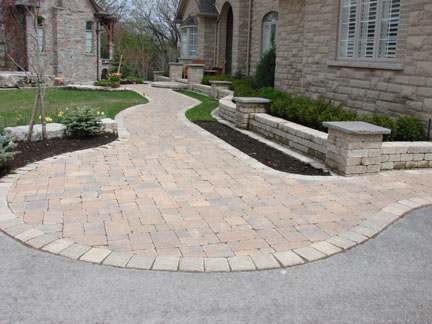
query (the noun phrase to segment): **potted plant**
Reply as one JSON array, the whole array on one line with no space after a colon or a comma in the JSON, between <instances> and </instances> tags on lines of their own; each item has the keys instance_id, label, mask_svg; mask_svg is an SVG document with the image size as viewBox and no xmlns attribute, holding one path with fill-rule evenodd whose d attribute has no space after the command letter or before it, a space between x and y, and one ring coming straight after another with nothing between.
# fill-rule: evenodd
<instances>
[{"instance_id":1,"label":"potted plant","mask_svg":"<svg viewBox=\"0 0 432 324\"><path fill-rule=\"evenodd\" d=\"M111 85L112 88L118 88L120 87L121 75L120 73L112 73L110 77Z\"/></svg>"}]
</instances>

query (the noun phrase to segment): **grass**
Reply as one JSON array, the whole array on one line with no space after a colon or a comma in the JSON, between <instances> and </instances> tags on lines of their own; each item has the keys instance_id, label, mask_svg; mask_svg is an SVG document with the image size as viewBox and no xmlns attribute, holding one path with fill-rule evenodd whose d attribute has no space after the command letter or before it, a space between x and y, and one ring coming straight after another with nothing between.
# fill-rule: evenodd
<instances>
[{"instance_id":1,"label":"grass","mask_svg":"<svg viewBox=\"0 0 432 324\"><path fill-rule=\"evenodd\" d=\"M45 100L47 115L55 122L61 122L60 112L64 112L67 109L86 106L104 113L107 118L113 118L121 111L129 107L148 102L145 98L132 91L107 92L103 91L70 90L62 89L55 89L51 88L46 90ZM0 90L0 129L21 125L28 125L36 91L35 89L14 89L12 90Z\"/></svg>"},{"instance_id":2,"label":"grass","mask_svg":"<svg viewBox=\"0 0 432 324\"><path fill-rule=\"evenodd\" d=\"M186 112L186 116L191 122L214 121L216 120L210 115L218 106L218 101L213 98L191 91L178 91L185 95L201 101L200 104L190 109Z\"/></svg>"}]
</instances>

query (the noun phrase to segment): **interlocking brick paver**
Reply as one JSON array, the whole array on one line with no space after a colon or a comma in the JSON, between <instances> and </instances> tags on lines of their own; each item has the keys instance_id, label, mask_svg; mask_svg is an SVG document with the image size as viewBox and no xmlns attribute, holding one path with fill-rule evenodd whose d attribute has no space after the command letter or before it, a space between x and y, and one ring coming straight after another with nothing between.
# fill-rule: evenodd
<instances>
[{"instance_id":1,"label":"interlocking brick paver","mask_svg":"<svg viewBox=\"0 0 432 324\"><path fill-rule=\"evenodd\" d=\"M204 261L205 267L205 271L208 272L229 272L230 270L229 263L228 265L228 260L225 258L205 258Z\"/></svg>"},{"instance_id":2,"label":"interlocking brick paver","mask_svg":"<svg viewBox=\"0 0 432 324\"><path fill-rule=\"evenodd\" d=\"M333 177L302 177L270 170L251 158L187 121L182 110L194 104L191 99L174 92L142 85L131 87L147 94L154 99L151 103L124 111L121 115L121 136L128 132L128 137L103 148L61 155L19 170L19 174L2 178L9 183L0 187L0 228L36 247L77 259L100 263L112 252L137 255L127 262L130 267L150 269L155 256L154 269L175 270L187 267L183 257L204 258L204 271L227 271L229 258L232 270L248 270L266 268L275 262L289 266L329 255L354 246L375 235L404 214L408 210L432 203L432 172L428 170L387 172L371 176L347 178ZM105 261L124 265L124 259L116 262L116 253Z\"/></svg>"},{"instance_id":3,"label":"interlocking brick paver","mask_svg":"<svg viewBox=\"0 0 432 324\"><path fill-rule=\"evenodd\" d=\"M59 239L50 243L42 248L44 250L51 253L58 254L68 247L72 245L74 242L70 240L66 239Z\"/></svg>"},{"instance_id":4,"label":"interlocking brick paver","mask_svg":"<svg viewBox=\"0 0 432 324\"><path fill-rule=\"evenodd\" d=\"M296 265L303 264L304 260L299 256L293 252L291 251L286 251L284 252L277 252L273 254L274 256L280 263L283 267L288 267Z\"/></svg>"},{"instance_id":5,"label":"interlocking brick paver","mask_svg":"<svg viewBox=\"0 0 432 324\"><path fill-rule=\"evenodd\" d=\"M78 259L88 251L90 250L90 247L88 246L83 245L79 244L74 244L70 246L62 251L61 251L60 255L73 259Z\"/></svg>"},{"instance_id":6,"label":"interlocking brick paver","mask_svg":"<svg viewBox=\"0 0 432 324\"><path fill-rule=\"evenodd\" d=\"M293 251L308 261L312 261L320 259L326 256L327 255L310 246L302 248L298 249L296 249Z\"/></svg>"},{"instance_id":7,"label":"interlocking brick paver","mask_svg":"<svg viewBox=\"0 0 432 324\"><path fill-rule=\"evenodd\" d=\"M116 252L112 252L103 262L103 264L108 265L120 267L124 267L126 266L133 255L132 253Z\"/></svg>"},{"instance_id":8,"label":"interlocking brick paver","mask_svg":"<svg viewBox=\"0 0 432 324\"><path fill-rule=\"evenodd\" d=\"M228 258L228 260L230 267L233 271L248 271L255 270L256 268L251 258L247 256L238 256L234 257Z\"/></svg>"},{"instance_id":9,"label":"interlocking brick paver","mask_svg":"<svg viewBox=\"0 0 432 324\"><path fill-rule=\"evenodd\" d=\"M272 255L273 254L259 254L251 257L257 268L257 269L262 270L268 269L279 268L280 266L279 264Z\"/></svg>"},{"instance_id":10,"label":"interlocking brick paver","mask_svg":"<svg viewBox=\"0 0 432 324\"><path fill-rule=\"evenodd\" d=\"M79 258L81 259L80 260L93 263L100 263L105 260L104 259L110 255L111 251L107 249L101 248L92 248Z\"/></svg>"},{"instance_id":11,"label":"interlocking brick paver","mask_svg":"<svg viewBox=\"0 0 432 324\"><path fill-rule=\"evenodd\" d=\"M170 256L157 256L153 265L153 270L175 271L177 271L179 263L180 257Z\"/></svg>"},{"instance_id":12,"label":"interlocking brick paver","mask_svg":"<svg viewBox=\"0 0 432 324\"><path fill-rule=\"evenodd\" d=\"M204 259L199 257L184 257L180 259L179 269L180 271L195 272L204 272Z\"/></svg>"},{"instance_id":13,"label":"interlocking brick paver","mask_svg":"<svg viewBox=\"0 0 432 324\"><path fill-rule=\"evenodd\" d=\"M155 260L155 257L148 256L134 255L130 260L127 265L128 268L142 269L146 270L150 270Z\"/></svg>"}]
</instances>

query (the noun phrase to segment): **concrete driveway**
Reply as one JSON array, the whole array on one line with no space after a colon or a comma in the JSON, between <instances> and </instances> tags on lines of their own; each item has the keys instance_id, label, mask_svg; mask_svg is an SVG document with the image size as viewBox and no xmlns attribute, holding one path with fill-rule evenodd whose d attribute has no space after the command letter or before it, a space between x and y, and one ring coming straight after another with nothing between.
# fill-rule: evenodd
<instances>
[{"instance_id":1,"label":"concrete driveway","mask_svg":"<svg viewBox=\"0 0 432 324\"><path fill-rule=\"evenodd\" d=\"M282 270L230 273L194 274L127 270L89 264L43 253L23 246L5 235L0 233L0 323L432 323L432 209L422 209L412 213L390 227L377 237L356 248L321 261Z\"/></svg>"}]
</instances>

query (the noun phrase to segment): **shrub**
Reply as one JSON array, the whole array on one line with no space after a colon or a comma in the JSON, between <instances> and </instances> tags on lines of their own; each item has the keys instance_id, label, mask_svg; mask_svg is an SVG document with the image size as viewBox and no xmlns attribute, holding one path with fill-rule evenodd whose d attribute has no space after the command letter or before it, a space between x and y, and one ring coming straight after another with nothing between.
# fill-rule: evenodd
<instances>
[{"instance_id":1,"label":"shrub","mask_svg":"<svg viewBox=\"0 0 432 324\"><path fill-rule=\"evenodd\" d=\"M100 134L102 129L101 114L92 109L87 107L82 107L66 111L64 116L63 123L65 124L68 135L73 137L82 138L96 136Z\"/></svg>"},{"instance_id":2,"label":"shrub","mask_svg":"<svg viewBox=\"0 0 432 324\"><path fill-rule=\"evenodd\" d=\"M17 146L12 137L11 137L7 135L0 134L0 168L2 171L6 167L8 162L14 158L15 153L15 149Z\"/></svg>"},{"instance_id":3,"label":"shrub","mask_svg":"<svg viewBox=\"0 0 432 324\"><path fill-rule=\"evenodd\" d=\"M264 54L264 55L259 62L257 66L255 77L256 83L257 88L268 87L274 87L275 76L276 56L276 50L274 46L268 52Z\"/></svg>"},{"instance_id":4,"label":"shrub","mask_svg":"<svg viewBox=\"0 0 432 324\"><path fill-rule=\"evenodd\" d=\"M144 83L144 79L139 77L133 76L127 76L126 78L121 80L120 83L123 84L142 84Z\"/></svg>"},{"instance_id":5,"label":"shrub","mask_svg":"<svg viewBox=\"0 0 432 324\"><path fill-rule=\"evenodd\" d=\"M95 85L98 86L107 87L111 87L112 82L110 81L112 80L99 80L95 82Z\"/></svg>"},{"instance_id":6,"label":"shrub","mask_svg":"<svg viewBox=\"0 0 432 324\"><path fill-rule=\"evenodd\" d=\"M394 137L396 141L419 141L426 140L426 136L424 128L420 121L412 117L404 116L399 118L396 122L395 133Z\"/></svg>"},{"instance_id":7,"label":"shrub","mask_svg":"<svg viewBox=\"0 0 432 324\"><path fill-rule=\"evenodd\" d=\"M258 96L259 91L256 88L253 80L251 79L236 79L232 81L232 90L234 90L234 96L237 97L253 97Z\"/></svg>"}]
</instances>

